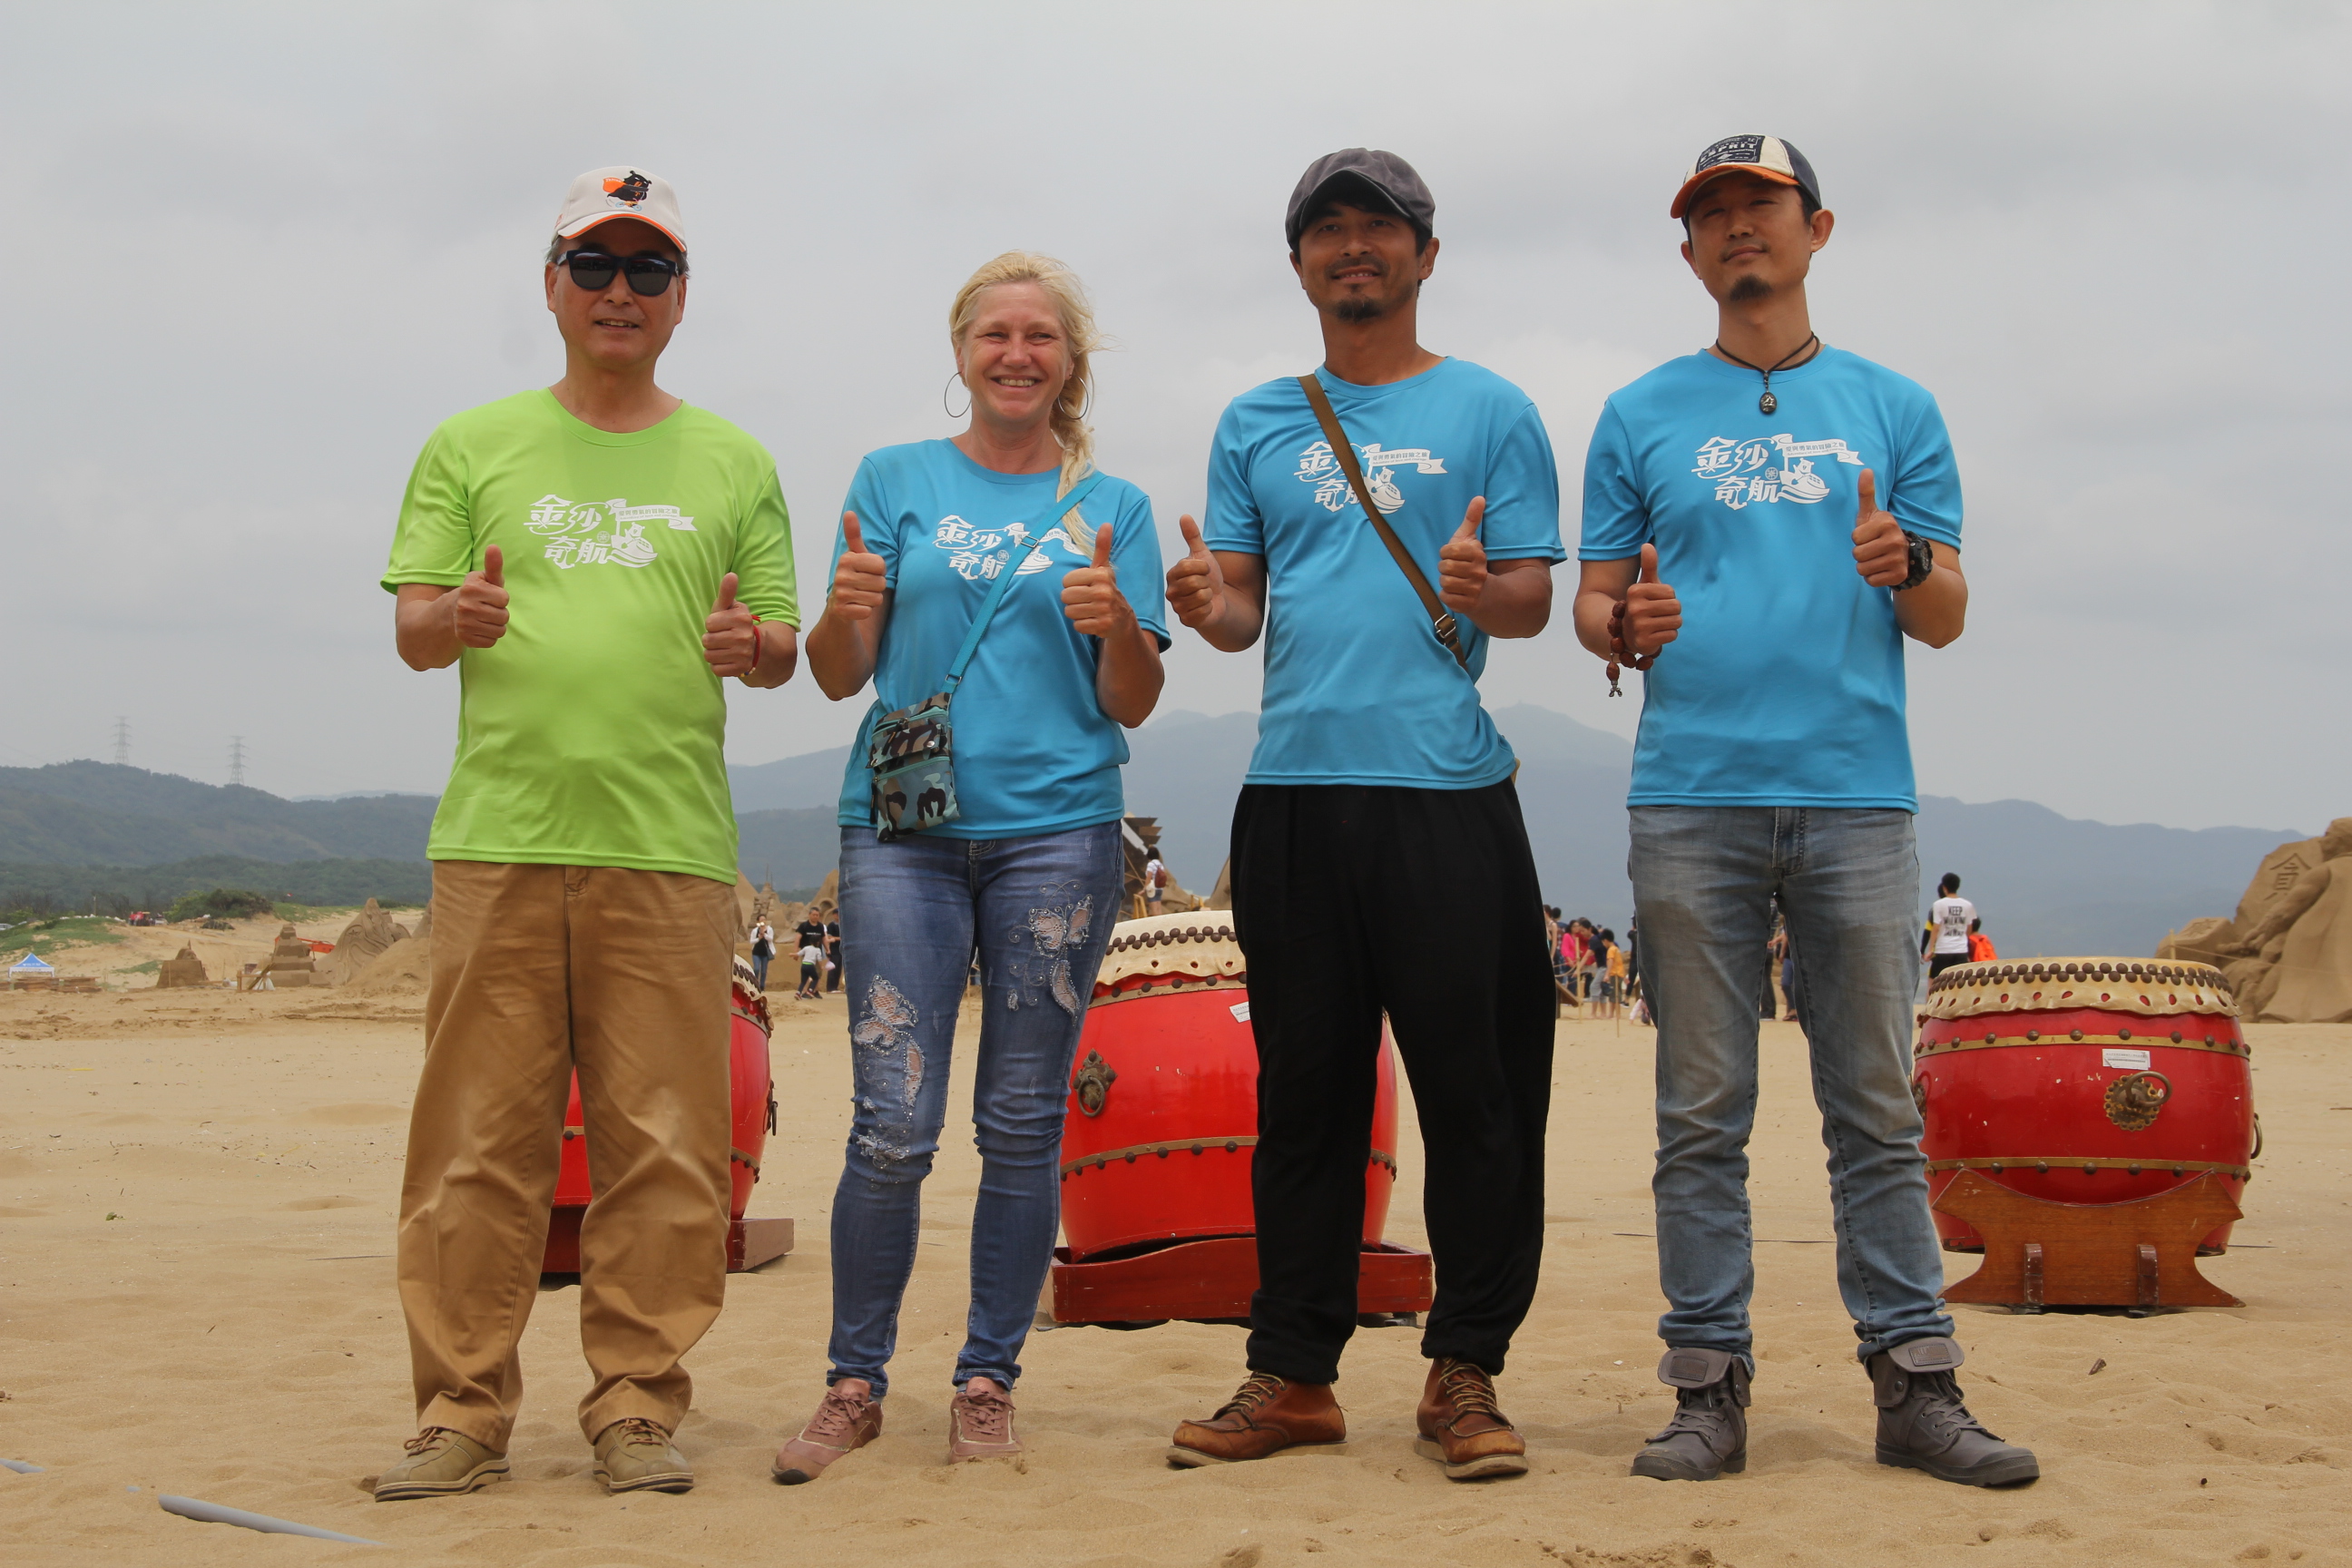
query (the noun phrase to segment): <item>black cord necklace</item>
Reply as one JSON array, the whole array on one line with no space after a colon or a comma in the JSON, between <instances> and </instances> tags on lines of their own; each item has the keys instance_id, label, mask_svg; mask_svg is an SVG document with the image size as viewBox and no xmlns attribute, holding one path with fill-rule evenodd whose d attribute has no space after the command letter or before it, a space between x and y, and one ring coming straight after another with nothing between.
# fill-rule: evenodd
<instances>
[{"instance_id":1,"label":"black cord necklace","mask_svg":"<svg viewBox=\"0 0 2352 1568\"><path fill-rule=\"evenodd\" d=\"M1777 399L1770 390L1770 377L1783 368L1790 368L1790 362L1810 348L1817 353L1820 345L1817 334L1809 333L1808 339L1769 368L1755 365L1725 349L1718 337L1714 345L1716 352L1723 357L1746 368L1759 372L1763 376L1763 390L1758 405L1760 413L1769 416L1777 410Z\"/></svg>"}]
</instances>

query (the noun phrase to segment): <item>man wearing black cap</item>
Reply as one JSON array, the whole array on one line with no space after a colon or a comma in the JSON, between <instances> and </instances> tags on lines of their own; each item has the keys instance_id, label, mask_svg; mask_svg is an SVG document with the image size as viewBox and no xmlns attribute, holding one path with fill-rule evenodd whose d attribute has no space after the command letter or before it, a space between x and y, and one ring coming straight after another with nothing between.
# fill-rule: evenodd
<instances>
[{"instance_id":1,"label":"man wearing black cap","mask_svg":"<svg viewBox=\"0 0 2352 1568\"><path fill-rule=\"evenodd\" d=\"M1833 228L1810 163L1784 140L1750 134L1720 141L1700 154L1670 207L1686 228L1682 255L1719 308L1711 349L1667 363L1608 399L1588 455L1576 628L1588 650L1648 671L1628 807L1643 987L1658 1026L1658 1156L1654 1180L1666 1349L1659 1376L1677 1390L1677 1415L1634 1459L1635 1475L1705 1480L1745 1467L1753 1274L1745 1152L1757 1095L1758 969L1779 905L1794 961L1831 1169L1840 1285L1878 1405L1877 1459L1965 1484L2005 1486L2039 1476L2032 1452L1997 1439L1969 1415L1952 1373L1963 1359L1940 1298L1942 1266L1926 1195L1920 1113L1909 1094L1916 803L1905 711L1904 637L1940 648L1961 635L1969 593L1958 563L1961 498L1952 450L1935 399L1912 381L1820 342L1810 325L1805 278Z\"/></svg>"},{"instance_id":2,"label":"man wearing black cap","mask_svg":"<svg viewBox=\"0 0 2352 1568\"><path fill-rule=\"evenodd\" d=\"M1551 609L1550 563L1562 559L1552 448L1527 395L1486 370L1427 352L1416 341L1416 297L1437 260L1433 198L1414 171L1392 153L1353 148L1318 160L1297 185L1286 220L1293 268L1320 319L1327 359L1315 377L1278 379L1236 398L1222 419L1212 457L1205 532L1182 518L1189 554L1169 573L1171 605L1214 647L1236 653L1266 637L1260 739L1234 816L1231 847L1235 931L1247 959L1259 1068L1259 1139L1253 1160L1259 1266L1245 1383L1213 1417L1180 1426L1168 1457L1183 1467L1257 1458L1296 1445L1344 1441L1347 1427L1331 1389L1356 1317L1367 1163L1377 1056L1386 1013L1412 1082L1428 1159L1424 1206L1439 1285L1422 1349L1433 1361L1417 1417L1422 1450L1457 1479L1524 1471L1524 1444L1496 1406L1492 1381L1534 1293L1542 1241L1544 1139L1554 1026L1544 918L1512 778L1516 762L1477 698L1488 637L1537 636ZM1444 975L1405 960L1392 934L1398 907L1447 907L1467 963Z\"/></svg>"}]
</instances>

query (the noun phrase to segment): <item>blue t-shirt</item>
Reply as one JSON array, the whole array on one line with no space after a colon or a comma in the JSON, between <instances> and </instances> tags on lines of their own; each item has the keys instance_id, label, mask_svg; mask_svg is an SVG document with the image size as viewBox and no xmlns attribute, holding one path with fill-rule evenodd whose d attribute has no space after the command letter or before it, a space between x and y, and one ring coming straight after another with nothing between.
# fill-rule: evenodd
<instances>
[{"instance_id":1,"label":"blue t-shirt","mask_svg":"<svg viewBox=\"0 0 2352 1568\"><path fill-rule=\"evenodd\" d=\"M883 557L892 594L874 679L877 698L851 748L836 820L844 826L873 826L866 744L875 719L941 690L949 665L1000 573L1012 568L1022 574L995 612L957 689L951 710L958 819L926 831L941 838L992 839L1055 832L1117 820L1124 812L1119 768L1129 756L1120 726L1099 710L1095 685L1100 641L1075 630L1060 602L1064 576L1092 559L1071 542L1053 508L1059 474L1003 475L979 466L946 439L884 447L864 458L843 509L857 515L866 549ZM1160 551L1149 497L1128 481L1107 477L1079 509L1088 525L1113 524L1112 565L1139 623L1167 647ZM837 565L845 540L837 527L833 563Z\"/></svg>"},{"instance_id":2,"label":"blue t-shirt","mask_svg":"<svg viewBox=\"0 0 2352 1568\"><path fill-rule=\"evenodd\" d=\"M1264 683L1258 741L1246 781L1270 784L1363 784L1465 790L1496 783L1511 774L1515 757L1481 705L1476 687L1488 640L1465 616L1456 618L1469 660L1467 673L1435 638L1422 603L1367 520L1297 380L1285 377L1253 389L1229 405L1216 434L1209 474L1204 541L1211 549L1262 556L1267 572ZM1458 531L1472 498L1487 498L1481 533L1489 559L1565 559L1559 531L1558 478L1551 445L1534 404L1517 388L1483 367L1451 359L1405 381L1366 387L1318 372L1384 514L1433 585L1439 584L1439 549Z\"/></svg>"},{"instance_id":3,"label":"blue t-shirt","mask_svg":"<svg viewBox=\"0 0 2352 1568\"><path fill-rule=\"evenodd\" d=\"M1906 723L1903 641L1890 589L1866 584L1853 561L1859 475L1874 470L1878 502L1913 533L1958 548L1963 510L1955 459L1937 405L1919 384L1850 353L1825 347L1808 364L1773 374L1776 413L1759 414L1760 376L1702 353L1669 362L1608 398L1587 455L1581 560L1623 560L1655 543L1661 579L1677 592L1684 625L1647 674L1628 804L1916 808Z\"/></svg>"}]
</instances>

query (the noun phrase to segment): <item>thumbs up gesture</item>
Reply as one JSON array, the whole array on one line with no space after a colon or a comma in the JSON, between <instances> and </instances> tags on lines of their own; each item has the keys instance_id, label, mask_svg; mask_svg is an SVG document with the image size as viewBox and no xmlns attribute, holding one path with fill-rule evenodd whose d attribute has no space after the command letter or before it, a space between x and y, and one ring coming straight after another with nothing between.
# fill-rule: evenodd
<instances>
[{"instance_id":1,"label":"thumbs up gesture","mask_svg":"<svg viewBox=\"0 0 2352 1568\"><path fill-rule=\"evenodd\" d=\"M1634 658L1646 658L1677 637L1682 620L1681 607L1674 589L1661 581L1656 545L1645 543L1641 549L1638 579L1628 587L1623 604L1623 638L1628 651Z\"/></svg>"},{"instance_id":2,"label":"thumbs up gesture","mask_svg":"<svg viewBox=\"0 0 2352 1568\"><path fill-rule=\"evenodd\" d=\"M1221 619L1224 612L1224 584L1221 568L1206 544L1193 517L1180 516L1180 530L1188 551L1167 573L1167 599L1181 623L1199 630Z\"/></svg>"},{"instance_id":3,"label":"thumbs up gesture","mask_svg":"<svg viewBox=\"0 0 2352 1568\"><path fill-rule=\"evenodd\" d=\"M1132 610L1117 586L1115 567L1111 563L1113 525L1108 522L1096 529L1091 563L1066 574L1061 598L1066 615L1076 630L1091 637L1107 637L1130 631L1137 625Z\"/></svg>"},{"instance_id":4,"label":"thumbs up gesture","mask_svg":"<svg viewBox=\"0 0 2352 1568\"><path fill-rule=\"evenodd\" d=\"M1450 609L1466 615L1478 610L1488 576L1487 559L1479 534L1486 502L1482 495L1470 500L1463 524L1439 552L1440 574L1439 597Z\"/></svg>"},{"instance_id":5,"label":"thumbs up gesture","mask_svg":"<svg viewBox=\"0 0 2352 1568\"><path fill-rule=\"evenodd\" d=\"M870 619L884 605L887 591L887 564L883 557L867 551L856 513L844 513L844 552L835 568L829 611L850 622Z\"/></svg>"},{"instance_id":6,"label":"thumbs up gesture","mask_svg":"<svg viewBox=\"0 0 2352 1568\"><path fill-rule=\"evenodd\" d=\"M467 575L454 593L447 595L457 641L467 647L486 648L494 645L504 634L509 619L509 595L504 584L502 552L497 544L486 546L482 568Z\"/></svg>"},{"instance_id":7,"label":"thumbs up gesture","mask_svg":"<svg viewBox=\"0 0 2352 1568\"><path fill-rule=\"evenodd\" d=\"M1903 582L1910 574L1909 547L1895 516L1877 507L1874 471L1866 468L1859 478L1856 525L1853 536L1857 571L1866 583L1877 587L1892 587Z\"/></svg>"},{"instance_id":8,"label":"thumbs up gesture","mask_svg":"<svg viewBox=\"0 0 2352 1568\"><path fill-rule=\"evenodd\" d=\"M720 679L747 675L758 665L761 641L757 617L735 598L740 585L737 574L730 572L722 577L714 608L707 619L703 643L706 659Z\"/></svg>"}]
</instances>

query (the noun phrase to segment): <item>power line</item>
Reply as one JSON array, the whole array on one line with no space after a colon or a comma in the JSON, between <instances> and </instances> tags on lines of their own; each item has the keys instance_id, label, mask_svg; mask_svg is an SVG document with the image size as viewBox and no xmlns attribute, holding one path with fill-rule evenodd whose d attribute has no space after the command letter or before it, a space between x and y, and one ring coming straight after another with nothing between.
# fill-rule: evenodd
<instances>
[{"instance_id":1,"label":"power line","mask_svg":"<svg viewBox=\"0 0 2352 1568\"><path fill-rule=\"evenodd\" d=\"M114 763L118 765L127 765L129 761L130 728L126 716L118 716L114 727Z\"/></svg>"},{"instance_id":2,"label":"power line","mask_svg":"<svg viewBox=\"0 0 2352 1568\"><path fill-rule=\"evenodd\" d=\"M242 786L245 782L245 744L242 736L234 736L230 743L230 784L234 786Z\"/></svg>"}]
</instances>

